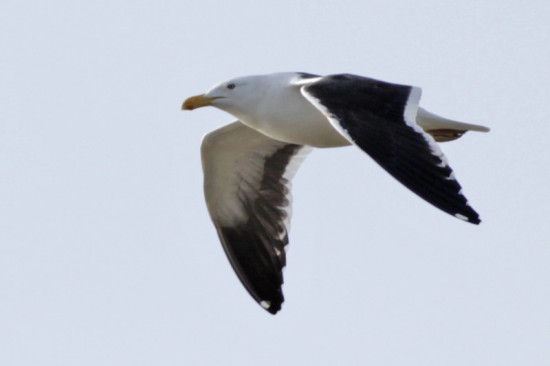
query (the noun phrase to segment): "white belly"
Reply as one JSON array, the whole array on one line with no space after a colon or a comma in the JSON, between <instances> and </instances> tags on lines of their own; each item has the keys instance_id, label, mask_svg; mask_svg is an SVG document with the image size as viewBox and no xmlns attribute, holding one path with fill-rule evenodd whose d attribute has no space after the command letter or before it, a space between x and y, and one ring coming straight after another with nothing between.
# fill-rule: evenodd
<instances>
[{"instance_id":1,"label":"white belly","mask_svg":"<svg viewBox=\"0 0 550 366\"><path fill-rule=\"evenodd\" d=\"M239 116L243 123L267 135L272 138L285 142L316 147L337 147L350 145L350 142L345 138L332 126L327 118L314 106L302 96L298 88L289 93L284 93L278 101L267 97L257 108L258 114L261 118L254 116Z\"/></svg>"}]
</instances>

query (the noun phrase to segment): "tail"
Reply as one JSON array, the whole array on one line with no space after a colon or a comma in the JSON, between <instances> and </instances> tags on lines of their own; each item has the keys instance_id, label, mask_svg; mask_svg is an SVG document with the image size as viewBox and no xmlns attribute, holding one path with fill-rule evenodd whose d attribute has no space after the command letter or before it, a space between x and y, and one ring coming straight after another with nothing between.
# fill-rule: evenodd
<instances>
[{"instance_id":1,"label":"tail","mask_svg":"<svg viewBox=\"0 0 550 366\"><path fill-rule=\"evenodd\" d=\"M423 130L431 135L436 141L441 142L451 141L457 139L468 131L488 132L489 128L480 125L470 124L450 120L436 115L422 108L419 108L416 118L416 122Z\"/></svg>"}]
</instances>

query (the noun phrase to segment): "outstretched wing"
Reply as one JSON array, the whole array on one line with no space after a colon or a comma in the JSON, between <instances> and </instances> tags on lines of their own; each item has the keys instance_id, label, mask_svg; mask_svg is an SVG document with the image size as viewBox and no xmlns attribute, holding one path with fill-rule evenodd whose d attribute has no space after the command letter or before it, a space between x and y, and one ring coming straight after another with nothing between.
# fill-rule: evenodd
<instances>
[{"instance_id":1,"label":"outstretched wing","mask_svg":"<svg viewBox=\"0 0 550 366\"><path fill-rule=\"evenodd\" d=\"M475 224L480 223L479 215L470 207L461 191L461 187L440 148L431 136L422 130L415 122L421 90L414 87L392 84L353 75L344 74L324 77L305 85L301 89L302 94L329 119L330 123L345 137L363 150L395 178L422 198L444 211L456 217Z\"/></svg>"},{"instance_id":2,"label":"outstretched wing","mask_svg":"<svg viewBox=\"0 0 550 366\"><path fill-rule=\"evenodd\" d=\"M202 162L204 174L204 189L207 206L229 261L243 284L255 300L265 309L274 315L279 310L284 300L281 287L283 280L282 271L286 263L285 248L288 244L288 234L291 202L290 191L290 180L309 149L300 145L290 144L272 139L252 129L237 121L214 131L204 137L201 148Z\"/></svg>"}]
</instances>

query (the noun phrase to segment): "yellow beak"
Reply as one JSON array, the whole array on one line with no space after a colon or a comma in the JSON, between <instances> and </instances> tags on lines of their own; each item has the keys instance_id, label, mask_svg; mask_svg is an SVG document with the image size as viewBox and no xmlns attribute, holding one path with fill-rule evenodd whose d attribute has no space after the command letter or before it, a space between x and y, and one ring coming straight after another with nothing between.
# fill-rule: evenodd
<instances>
[{"instance_id":1,"label":"yellow beak","mask_svg":"<svg viewBox=\"0 0 550 366\"><path fill-rule=\"evenodd\" d=\"M202 107L209 106L210 106L212 101L216 99L219 99L219 97L205 97L203 93L200 95L194 96L187 99L183 102L182 106L182 110L191 110Z\"/></svg>"}]
</instances>

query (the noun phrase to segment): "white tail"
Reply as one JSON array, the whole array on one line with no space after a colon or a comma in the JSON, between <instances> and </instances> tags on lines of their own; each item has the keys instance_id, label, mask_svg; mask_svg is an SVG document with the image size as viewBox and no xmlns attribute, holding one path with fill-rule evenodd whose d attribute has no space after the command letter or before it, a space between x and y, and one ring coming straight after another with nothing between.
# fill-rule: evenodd
<instances>
[{"instance_id":1,"label":"white tail","mask_svg":"<svg viewBox=\"0 0 550 366\"><path fill-rule=\"evenodd\" d=\"M488 132L490 129L484 126L460 122L447 119L434 114L422 108L419 108L416 118L416 123L425 131L433 136L435 140L441 142L454 140L458 138L468 131Z\"/></svg>"}]
</instances>

